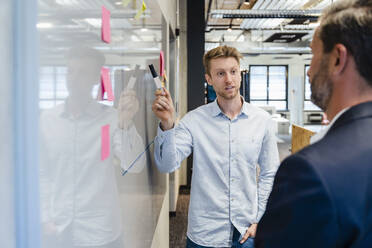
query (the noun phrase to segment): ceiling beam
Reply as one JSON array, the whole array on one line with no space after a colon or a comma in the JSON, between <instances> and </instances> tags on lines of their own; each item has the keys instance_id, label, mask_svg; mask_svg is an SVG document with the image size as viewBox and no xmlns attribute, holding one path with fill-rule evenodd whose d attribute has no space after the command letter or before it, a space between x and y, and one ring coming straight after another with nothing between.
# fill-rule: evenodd
<instances>
[{"instance_id":1,"label":"ceiling beam","mask_svg":"<svg viewBox=\"0 0 372 248\"><path fill-rule=\"evenodd\" d=\"M252 19L278 18L283 18L294 19L301 18L316 19L321 15L321 10L214 10L210 12L211 18L220 18L229 19L233 18Z\"/></svg>"}]
</instances>

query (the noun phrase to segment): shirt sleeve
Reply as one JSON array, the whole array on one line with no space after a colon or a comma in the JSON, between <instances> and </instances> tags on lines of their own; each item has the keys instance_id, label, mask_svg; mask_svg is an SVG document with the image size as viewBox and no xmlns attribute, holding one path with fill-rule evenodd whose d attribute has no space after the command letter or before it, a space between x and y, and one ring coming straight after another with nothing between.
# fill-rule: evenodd
<instances>
[{"instance_id":1,"label":"shirt sleeve","mask_svg":"<svg viewBox=\"0 0 372 248\"><path fill-rule=\"evenodd\" d=\"M159 126L157 135L155 139L155 146L154 153L155 161L159 170L164 173L169 173L174 171L179 168L182 161L191 154L193 145L192 136L187 126L185 118L179 122L180 123L173 128L165 131L161 130L160 125Z\"/></svg>"},{"instance_id":2,"label":"shirt sleeve","mask_svg":"<svg viewBox=\"0 0 372 248\"><path fill-rule=\"evenodd\" d=\"M271 119L269 119L266 128L265 134L262 145L258 161L260 167L260 171L258 181L258 211L256 223L260 220L265 211L268 198L272 189L273 182L275 175L280 163L276 137L274 128L275 122Z\"/></svg>"}]
</instances>

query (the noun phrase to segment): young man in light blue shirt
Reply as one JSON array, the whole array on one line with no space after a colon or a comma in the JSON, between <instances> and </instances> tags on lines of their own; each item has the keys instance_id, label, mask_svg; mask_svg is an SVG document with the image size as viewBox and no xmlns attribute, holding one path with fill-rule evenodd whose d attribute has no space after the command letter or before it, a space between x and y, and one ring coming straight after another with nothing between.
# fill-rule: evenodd
<instances>
[{"instance_id":1,"label":"young man in light blue shirt","mask_svg":"<svg viewBox=\"0 0 372 248\"><path fill-rule=\"evenodd\" d=\"M258 223L265 210L267 199L272 187L273 179L279 164L279 158L273 124L268 113L245 102L239 93L241 82L240 66L239 62L242 56L234 47L221 46L207 52L203 59L208 84L212 85L217 95L217 99L211 103L200 107L186 114L175 127L174 114L174 108L170 94L166 89L157 92L152 108L154 113L161 121L155 141L155 161L160 171L168 173L179 168L181 161L187 157L193 152L193 170L188 220L187 243L187 248L200 247L253 247L253 241ZM257 178L257 170L259 166L260 171Z\"/></svg>"}]
</instances>

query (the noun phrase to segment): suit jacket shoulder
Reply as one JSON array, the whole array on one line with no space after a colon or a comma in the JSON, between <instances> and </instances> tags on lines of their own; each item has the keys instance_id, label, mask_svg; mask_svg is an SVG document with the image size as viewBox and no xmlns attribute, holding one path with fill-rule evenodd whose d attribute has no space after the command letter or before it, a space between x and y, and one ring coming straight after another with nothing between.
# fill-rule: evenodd
<instances>
[{"instance_id":1,"label":"suit jacket shoulder","mask_svg":"<svg viewBox=\"0 0 372 248\"><path fill-rule=\"evenodd\" d=\"M366 102L353 107L346 111L335 123L323 139L291 156L282 162L275 179L273 189L269 199L266 212L258 226L257 237L257 244L269 244L256 247L274 247L278 242L286 247L369 247L372 243L372 122L372 102Z\"/></svg>"}]
</instances>

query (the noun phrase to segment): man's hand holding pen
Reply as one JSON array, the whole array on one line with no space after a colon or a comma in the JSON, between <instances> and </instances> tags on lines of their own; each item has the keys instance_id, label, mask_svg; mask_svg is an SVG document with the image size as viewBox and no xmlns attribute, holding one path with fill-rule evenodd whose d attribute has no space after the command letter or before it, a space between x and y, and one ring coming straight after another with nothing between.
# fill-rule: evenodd
<instances>
[{"instance_id":1,"label":"man's hand holding pen","mask_svg":"<svg viewBox=\"0 0 372 248\"><path fill-rule=\"evenodd\" d=\"M172 99L169 92L166 88L163 88L163 90L156 90L155 95L155 99L152 106L152 109L155 114L161 121L161 127L164 131L173 128L174 124L174 107Z\"/></svg>"}]
</instances>

